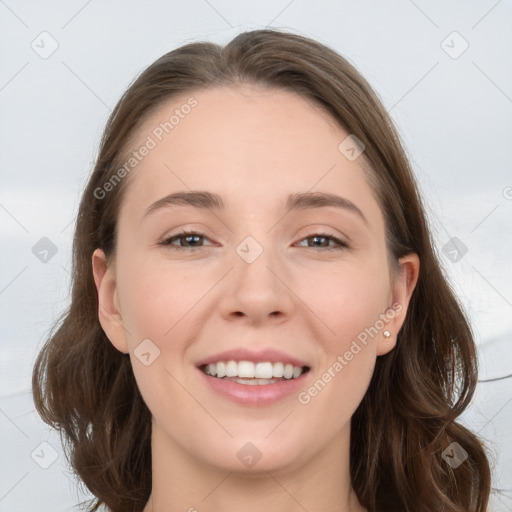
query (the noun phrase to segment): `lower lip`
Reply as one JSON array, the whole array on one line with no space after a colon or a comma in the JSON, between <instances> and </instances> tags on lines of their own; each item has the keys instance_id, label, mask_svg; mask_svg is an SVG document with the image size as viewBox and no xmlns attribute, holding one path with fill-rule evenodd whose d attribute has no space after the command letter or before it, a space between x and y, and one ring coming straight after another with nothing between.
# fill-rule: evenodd
<instances>
[{"instance_id":1,"label":"lower lip","mask_svg":"<svg viewBox=\"0 0 512 512\"><path fill-rule=\"evenodd\" d=\"M304 385L306 379L311 371L311 369L297 378L285 380L270 384L262 385L245 385L232 381L207 375L197 367L197 369L205 380L206 384L211 387L214 391L236 403L245 405L256 406L264 406L273 404L293 394L297 394Z\"/></svg>"}]
</instances>

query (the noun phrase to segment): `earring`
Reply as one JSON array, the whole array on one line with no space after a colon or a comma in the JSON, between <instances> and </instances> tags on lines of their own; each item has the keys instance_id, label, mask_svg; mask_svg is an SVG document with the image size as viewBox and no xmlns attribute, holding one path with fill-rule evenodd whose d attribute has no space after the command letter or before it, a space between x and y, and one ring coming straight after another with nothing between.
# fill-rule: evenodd
<instances>
[{"instance_id":1,"label":"earring","mask_svg":"<svg viewBox=\"0 0 512 512\"><path fill-rule=\"evenodd\" d=\"M387 330L385 330L383 333L383 335L386 339L387 342L391 335L391 333Z\"/></svg>"}]
</instances>

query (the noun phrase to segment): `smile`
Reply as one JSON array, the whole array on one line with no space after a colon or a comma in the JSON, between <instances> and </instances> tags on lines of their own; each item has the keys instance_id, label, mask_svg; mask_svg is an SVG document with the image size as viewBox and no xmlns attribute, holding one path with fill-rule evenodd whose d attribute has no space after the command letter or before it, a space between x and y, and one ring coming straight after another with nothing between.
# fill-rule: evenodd
<instances>
[{"instance_id":1,"label":"smile","mask_svg":"<svg viewBox=\"0 0 512 512\"><path fill-rule=\"evenodd\" d=\"M310 370L309 366L299 367L289 363L285 364L281 362L255 362L243 360L239 361L231 360L201 365L198 369L210 389L221 396L239 404L254 406L263 406L272 404L297 393L304 384Z\"/></svg>"},{"instance_id":2,"label":"smile","mask_svg":"<svg viewBox=\"0 0 512 512\"><path fill-rule=\"evenodd\" d=\"M281 362L265 362L239 361L231 360L229 361L220 361L216 363L211 363L207 365L203 365L199 368L206 374L219 379L223 379L247 385L267 385L285 380L296 379L303 373L308 372L309 366L301 367L290 364L285 364Z\"/></svg>"}]
</instances>

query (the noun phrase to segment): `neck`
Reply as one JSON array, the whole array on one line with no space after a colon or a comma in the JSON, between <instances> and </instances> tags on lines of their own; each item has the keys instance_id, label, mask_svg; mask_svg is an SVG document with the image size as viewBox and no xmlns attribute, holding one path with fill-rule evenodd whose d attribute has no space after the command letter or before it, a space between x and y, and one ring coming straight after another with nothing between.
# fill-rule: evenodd
<instances>
[{"instance_id":1,"label":"neck","mask_svg":"<svg viewBox=\"0 0 512 512\"><path fill-rule=\"evenodd\" d=\"M197 459L153 423L152 442L152 494L143 512L238 512L242 510L246 512L303 512L307 510L324 510L332 512L365 512L364 508L360 505L350 483L349 460L350 424L330 444L303 463L293 463L288 466L257 471L257 464L250 471L240 472L213 465L204 460Z\"/></svg>"}]
</instances>

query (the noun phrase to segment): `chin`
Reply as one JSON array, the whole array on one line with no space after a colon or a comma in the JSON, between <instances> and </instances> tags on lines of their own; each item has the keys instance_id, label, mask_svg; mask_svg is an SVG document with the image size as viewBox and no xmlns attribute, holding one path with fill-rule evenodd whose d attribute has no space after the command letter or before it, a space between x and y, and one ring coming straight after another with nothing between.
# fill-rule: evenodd
<instances>
[{"instance_id":1,"label":"chin","mask_svg":"<svg viewBox=\"0 0 512 512\"><path fill-rule=\"evenodd\" d=\"M205 448L211 455L208 461L211 465L226 471L255 475L264 472L274 472L289 468L297 464L299 456L304 454L300 443L293 446L284 446L280 439L270 439L272 435L268 438L262 437L258 438L253 435L243 436L239 435L222 445L215 443L215 448Z\"/></svg>"}]
</instances>

